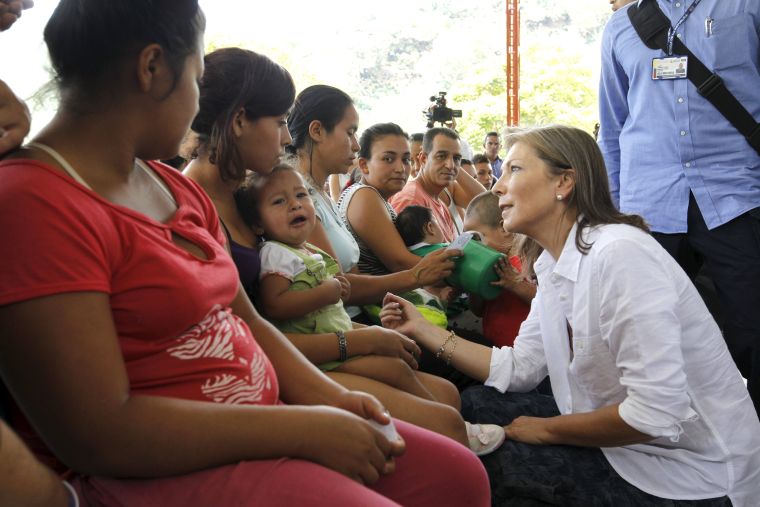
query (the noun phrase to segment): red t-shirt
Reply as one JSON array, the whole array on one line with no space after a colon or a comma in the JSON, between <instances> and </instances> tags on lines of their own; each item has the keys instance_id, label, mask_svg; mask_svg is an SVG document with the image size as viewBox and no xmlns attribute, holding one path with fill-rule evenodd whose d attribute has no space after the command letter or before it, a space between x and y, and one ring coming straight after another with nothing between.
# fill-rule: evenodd
<instances>
[{"instance_id":1,"label":"red t-shirt","mask_svg":"<svg viewBox=\"0 0 760 507\"><path fill-rule=\"evenodd\" d=\"M482 321L484 336L490 340L496 347L513 346L515 339L518 335L521 324L527 317L531 307L510 290L503 290L497 298L485 302ZM509 259L512 266L517 270L521 271L521 263L519 257L513 256Z\"/></svg>"},{"instance_id":2,"label":"red t-shirt","mask_svg":"<svg viewBox=\"0 0 760 507\"><path fill-rule=\"evenodd\" d=\"M232 404L274 404L278 402L278 383L273 367L246 324L228 309L240 288L236 268L223 246L225 241L214 206L199 186L173 169L157 163L149 164L168 186L179 208L166 225L142 214L110 202L72 180L69 176L41 163L28 160L0 161L0 235L4 239L0 254L0 306L43 296L83 291L108 293L118 338L133 394L147 394ZM172 233L185 238L201 248L208 259L199 259L172 242ZM2 339L30 339L34 337L6 336Z\"/></svg>"},{"instance_id":3,"label":"red t-shirt","mask_svg":"<svg viewBox=\"0 0 760 507\"><path fill-rule=\"evenodd\" d=\"M449 243L453 241L457 235L455 226L451 215L446 205L436 198L431 197L416 180L410 180L402 189L388 200L398 214L409 205L416 205L430 208L438 223L444 235L444 241Z\"/></svg>"}]
</instances>

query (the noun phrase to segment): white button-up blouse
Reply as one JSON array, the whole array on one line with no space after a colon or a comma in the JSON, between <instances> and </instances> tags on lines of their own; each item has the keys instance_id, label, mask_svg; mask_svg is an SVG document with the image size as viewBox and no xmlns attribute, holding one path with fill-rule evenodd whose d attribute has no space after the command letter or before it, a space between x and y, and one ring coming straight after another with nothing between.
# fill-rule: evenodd
<instances>
[{"instance_id":1,"label":"white button-up blouse","mask_svg":"<svg viewBox=\"0 0 760 507\"><path fill-rule=\"evenodd\" d=\"M576 248L576 226L571 231L557 262L545 251L534 264L539 286L528 317L521 327L514 348L493 348L488 385L503 391L525 392L535 388L548 373L557 405L562 414L587 412L619 403L619 415L629 426L656 438L648 443L601 449L610 463L625 480L646 492L663 498L698 499L729 496L734 506L760 505L760 424L744 384L718 328L691 281L674 260L651 236L630 225L606 225L585 229L584 239L593 245L586 255ZM572 329L572 350L567 326Z\"/></svg>"}]
</instances>

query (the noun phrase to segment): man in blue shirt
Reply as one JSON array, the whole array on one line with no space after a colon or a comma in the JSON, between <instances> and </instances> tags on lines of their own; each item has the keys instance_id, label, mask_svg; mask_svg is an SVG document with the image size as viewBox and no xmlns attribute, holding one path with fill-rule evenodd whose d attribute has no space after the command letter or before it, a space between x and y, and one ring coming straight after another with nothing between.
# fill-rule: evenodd
<instances>
[{"instance_id":1,"label":"man in blue shirt","mask_svg":"<svg viewBox=\"0 0 760 507\"><path fill-rule=\"evenodd\" d=\"M642 215L650 225L655 237L694 276L694 266L686 259L703 258L705 269L715 285L723 307L724 334L734 360L745 377L756 408L760 414L760 157L728 121L696 89L688 79L653 79L653 66L665 56L664 51L646 48L629 20L627 5L613 14L605 28L602 43L599 144L605 158L613 199L623 212ZM656 1L675 29L675 35L709 68L721 76L727 87L756 119L760 118L760 0L731 1L709 0L640 0L636 3Z\"/></svg>"},{"instance_id":2,"label":"man in blue shirt","mask_svg":"<svg viewBox=\"0 0 760 507\"><path fill-rule=\"evenodd\" d=\"M483 147L485 156L486 156L491 164L494 178L497 179L501 176L502 159L498 155L501 148L501 135L497 132L493 131L487 133L484 139Z\"/></svg>"}]
</instances>

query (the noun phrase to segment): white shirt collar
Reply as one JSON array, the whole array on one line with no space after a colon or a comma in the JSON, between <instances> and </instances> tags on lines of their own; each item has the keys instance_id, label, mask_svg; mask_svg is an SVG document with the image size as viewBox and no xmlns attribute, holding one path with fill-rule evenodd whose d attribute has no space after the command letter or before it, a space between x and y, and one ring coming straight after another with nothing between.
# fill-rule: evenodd
<instances>
[{"instance_id":1,"label":"white shirt collar","mask_svg":"<svg viewBox=\"0 0 760 507\"><path fill-rule=\"evenodd\" d=\"M577 220L569 232L561 253L559 259L555 260L547 250L544 250L537 260L534 268L539 279L544 277L550 270L555 274L574 282L578 281L578 276L581 260L584 254L576 247L576 233L578 226ZM578 216L579 221L583 216ZM586 235L584 230L583 235Z\"/></svg>"},{"instance_id":2,"label":"white shirt collar","mask_svg":"<svg viewBox=\"0 0 760 507\"><path fill-rule=\"evenodd\" d=\"M431 245L431 243L425 242L424 241L415 244L408 247L406 248L410 251L412 251L416 249Z\"/></svg>"}]
</instances>

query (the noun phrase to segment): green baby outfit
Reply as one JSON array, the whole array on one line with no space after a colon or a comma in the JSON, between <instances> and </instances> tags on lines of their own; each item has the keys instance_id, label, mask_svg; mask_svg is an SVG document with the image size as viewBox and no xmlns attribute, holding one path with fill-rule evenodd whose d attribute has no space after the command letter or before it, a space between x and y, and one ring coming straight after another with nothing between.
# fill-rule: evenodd
<instances>
[{"instance_id":1,"label":"green baby outfit","mask_svg":"<svg viewBox=\"0 0 760 507\"><path fill-rule=\"evenodd\" d=\"M266 241L261 248L261 278L271 274L282 276L291 281L289 291L309 290L314 288L324 281L334 277L339 271L339 266L331 256L316 246L306 243L305 247L310 253L297 249L276 241ZM295 319L280 321L271 320L273 324L284 333L315 334L347 331L353 328L351 320L340 300L336 303L330 304ZM324 371L329 371L340 365L340 360L318 365Z\"/></svg>"}]
</instances>

